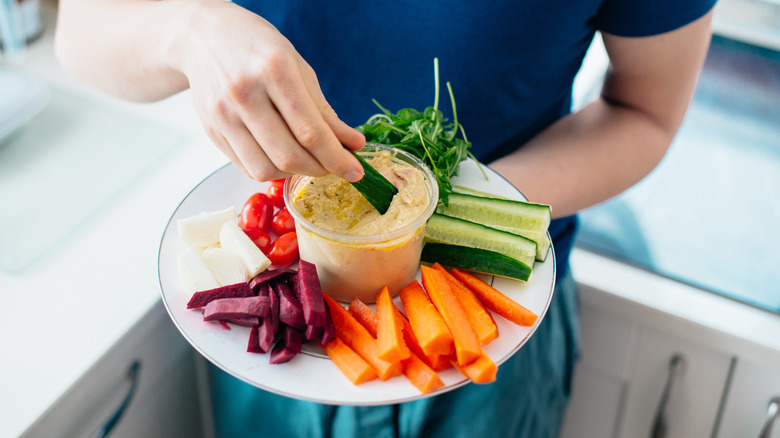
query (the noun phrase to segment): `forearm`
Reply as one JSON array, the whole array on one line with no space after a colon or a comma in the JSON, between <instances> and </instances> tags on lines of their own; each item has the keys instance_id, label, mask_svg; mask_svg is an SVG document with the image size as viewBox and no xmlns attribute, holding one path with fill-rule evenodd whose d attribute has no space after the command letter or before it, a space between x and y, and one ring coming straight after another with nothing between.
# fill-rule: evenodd
<instances>
[{"instance_id":1,"label":"forearm","mask_svg":"<svg viewBox=\"0 0 780 438\"><path fill-rule=\"evenodd\" d=\"M61 0L55 39L57 57L67 72L79 80L112 95L129 100L144 101L156 100L185 89L188 85L187 79L180 68L183 40L188 37L185 28L192 14L196 13L198 2L174 0L162 1L138 0Z\"/></svg>"},{"instance_id":2,"label":"forearm","mask_svg":"<svg viewBox=\"0 0 780 438\"><path fill-rule=\"evenodd\" d=\"M490 167L500 173L523 192L530 200L550 204L555 217L565 216L613 197L637 182L659 163L674 135L641 112L632 108L611 104L603 99L598 99L579 111L560 120L541 133L513 154L491 163Z\"/></svg>"},{"instance_id":3,"label":"forearm","mask_svg":"<svg viewBox=\"0 0 780 438\"><path fill-rule=\"evenodd\" d=\"M554 217L566 216L615 196L643 178L659 163L677 132L692 98L711 37L710 22L712 12L681 28L664 34L640 38L630 38L604 34L605 46L610 57L610 68L607 73L601 97L580 111L563 118L549 127L512 154L495 162L491 166L518 187L530 200L551 204Z\"/></svg>"}]
</instances>

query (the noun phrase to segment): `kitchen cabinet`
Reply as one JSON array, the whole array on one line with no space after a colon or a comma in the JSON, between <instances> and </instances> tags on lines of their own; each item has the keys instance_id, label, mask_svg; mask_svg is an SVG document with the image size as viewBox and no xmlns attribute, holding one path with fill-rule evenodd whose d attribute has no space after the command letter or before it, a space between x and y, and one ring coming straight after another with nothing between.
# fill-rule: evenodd
<instances>
[{"instance_id":1,"label":"kitchen cabinet","mask_svg":"<svg viewBox=\"0 0 780 438\"><path fill-rule=\"evenodd\" d=\"M576 368L571 402L561 434L562 438L710 437L719 438L758 438L772 408L780 408L780 399L770 408L770 402L780 395L780 315L743 304L586 251L575 250L572 265L580 285L581 355ZM660 408L665 398L664 434L654 435ZM780 438L780 418L771 433L760 438Z\"/></svg>"},{"instance_id":2,"label":"kitchen cabinet","mask_svg":"<svg viewBox=\"0 0 780 438\"><path fill-rule=\"evenodd\" d=\"M767 358L766 362L749 359L738 360L734 368L734 372L725 403L724 413L720 426L719 437L759 437L763 426L772 424L771 433L761 438L780 438L780 415L776 412L770 414L770 404L774 403L775 409L780 410L780 364L780 360ZM774 418L769 417L774 414Z\"/></svg>"},{"instance_id":3,"label":"kitchen cabinet","mask_svg":"<svg viewBox=\"0 0 780 438\"><path fill-rule=\"evenodd\" d=\"M158 303L124 336L41 417L23 434L21 438L88 437L101 436L100 432L106 428L110 438L164 437L169 438L195 438L204 436L204 421L202 416L195 353L173 325L162 305ZM56 358L52 358L52 372L56 371ZM114 427L110 428L112 420L116 420Z\"/></svg>"}]
</instances>

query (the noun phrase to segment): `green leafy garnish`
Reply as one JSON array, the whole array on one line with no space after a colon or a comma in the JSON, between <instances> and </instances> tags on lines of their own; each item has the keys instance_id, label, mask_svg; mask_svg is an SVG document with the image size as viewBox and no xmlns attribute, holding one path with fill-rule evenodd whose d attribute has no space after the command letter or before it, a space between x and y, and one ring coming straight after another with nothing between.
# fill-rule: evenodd
<instances>
[{"instance_id":1,"label":"green leafy garnish","mask_svg":"<svg viewBox=\"0 0 780 438\"><path fill-rule=\"evenodd\" d=\"M438 59L434 59L435 92L434 105L421 112L415 109L405 108L394 114L380 105L375 99L371 99L382 112L374 115L363 125L356 128L365 135L367 141L389 145L407 151L422 160L432 171L437 181L441 201L447 206L448 196L453 190L450 180L457 175L460 163L467 158L474 158L470 151L471 143L467 140L464 128L458 121L455 100L451 85L447 81L447 86L452 104L453 122L449 123L438 108L439 94L439 82Z\"/></svg>"}]
</instances>

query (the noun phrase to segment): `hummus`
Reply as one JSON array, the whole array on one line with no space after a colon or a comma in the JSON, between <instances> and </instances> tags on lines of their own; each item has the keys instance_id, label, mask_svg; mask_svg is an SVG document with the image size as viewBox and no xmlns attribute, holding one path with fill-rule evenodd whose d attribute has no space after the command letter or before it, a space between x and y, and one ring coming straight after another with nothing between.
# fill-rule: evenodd
<instances>
[{"instance_id":1,"label":"hummus","mask_svg":"<svg viewBox=\"0 0 780 438\"><path fill-rule=\"evenodd\" d=\"M419 267L425 224L436 206L438 191L433 175L425 165L407 157L410 162L393 156L387 149L362 156L399 189L386 213L382 215L347 181L332 175L316 178L297 176L290 179L285 201L295 220L301 259L315 263L323 291L339 301L348 302L356 298L372 304L381 288L386 285L393 296L416 277Z\"/></svg>"},{"instance_id":2,"label":"hummus","mask_svg":"<svg viewBox=\"0 0 780 438\"><path fill-rule=\"evenodd\" d=\"M422 214L430 202L423 174L408 164L394 160L387 150L367 162L390 181L399 190L386 213L382 215L347 181L332 174L323 177L310 179L295 196L294 204L302 216L317 226L330 231L352 235L370 235L390 232L402 227Z\"/></svg>"}]
</instances>

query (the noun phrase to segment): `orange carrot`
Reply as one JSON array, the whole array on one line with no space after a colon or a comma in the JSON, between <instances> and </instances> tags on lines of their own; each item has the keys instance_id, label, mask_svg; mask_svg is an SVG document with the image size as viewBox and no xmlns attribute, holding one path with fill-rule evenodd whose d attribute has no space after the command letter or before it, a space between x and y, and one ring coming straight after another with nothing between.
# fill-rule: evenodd
<instances>
[{"instance_id":1,"label":"orange carrot","mask_svg":"<svg viewBox=\"0 0 780 438\"><path fill-rule=\"evenodd\" d=\"M491 314L475 294L451 274L439 263L434 263L433 268L442 272L447 279L453 292L462 306L479 342L484 345L489 343L498 336L498 328Z\"/></svg>"},{"instance_id":2,"label":"orange carrot","mask_svg":"<svg viewBox=\"0 0 780 438\"><path fill-rule=\"evenodd\" d=\"M456 357L453 355L432 355L425 358L427 364L435 371L441 371L447 369L451 367L451 360Z\"/></svg>"},{"instance_id":3,"label":"orange carrot","mask_svg":"<svg viewBox=\"0 0 780 438\"><path fill-rule=\"evenodd\" d=\"M409 321L401 312L397 307L396 309L397 318L402 325L402 331L404 338L404 340L411 353L416 355L427 365L435 371L440 371L450 367L451 365L448 356L436 354L426 355L419 343Z\"/></svg>"},{"instance_id":4,"label":"orange carrot","mask_svg":"<svg viewBox=\"0 0 780 438\"><path fill-rule=\"evenodd\" d=\"M413 385L423 393L426 393L444 386L437 373L417 354L410 349L408 358L404 359L402 363L403 372ZM348 311L366 328L369 333L376 333L378 330L378 315L373 312L373 310L356 297L349 306ZM408 323L400 312L394 305L392 309L396 316L399 324ZM413 334L409 325L409 333ZM450 366L448 360L446 365Z\"/></svg>"},{"instance_id":5,"label":"orange carrot","mask_svg":"<svg viewBox=\"0 0 780 438\"><path fill-rule=\"evenodd\" d=\"M396 315L396 308L390 295L389 290L386 286L382 288L377 296L376 302L378 326L377 327L377 337L378 356L379 358L390 362L403 360L409 357L409 350L404 341L402 331L402 326Z\"/></svg>"},{"instance_id":6,"label":"orange carrot","mask_svg":"<svg viewBox=\"0 0 780 438\"><path fill-rule=\"evenodd\" d=\"M321 344L327 355L331 358L334 363L351 382L356 385L375 379L377 375L374 369L360 356L338 338L326 344Z\"/></svg>"},{"instance_id":7,"label":"orange carrot","mask_svg":"<svg viewBox=\"0 0 780 438\"><path fill-rule=\"evenodd\" d=\"M421 264L421 270L423 286L443 318L452 335L455 346L455 351L458 364L463 365L470 363L480 355L480 347L475 334L464 311L457 298L453 294L450 286L444 274L439 271Z\"/></svg>"},{"instance_id":8,"label":"orange carrot","mask_svg":"<svg viewBox=\"0 0 780 438\"><path fill-rule=\"evenodd\" d=\"M348 312L362 325L366 328L371 335L375 338L377 337L377 328L378 324L377 316L372 309L356 296L350 304L348 308Z\"/></svg>"},{"instance_id":9,"label":"orange carrot","mask_svg":"<svg viewBox=\"0 0 780 438\"><path fill-rule=\"evenodd\" d=\"M441 315L430 301L422 287L417 281L414 280L398 292L406 314L413 330L425 355L439 354L450 355L454 350L453 337Z\"/></svg>"},{"instance_id":10,"label":"orange carrot","mask_svg":"<svg viewBox=\"0 0 780 438\"><path fill-rule=\"evenodd\" d=\"M327 294L323 294L326 302L330 310L331 315L337 335L342 341L359 355L372 366L381 380L386 380L401 373L402 369L400 362L390 362L382 360L377 357L377 348L376 341L366 329L343 307L336 301Z\"/></svg>"},{"instance_id":11,"label":"orange carrot","mask_svg":"<svg viewBox=\"0 0 780 438\"><path fill-rule=\"evenodd\" d=\"M436 372L423 361L420 357L411 352L409 357L402 361L404 374L414 386L424 394L445 386Z\"/></svg>"},{"instance_id":12,"label":"orange carrot","mask_svg":"<svg viewBox=\"0 0 780 438\"><path fill-rule=\"evenodd\" d=\"M465 365L459 365L456 360L452 360L452 365L473 382L480 384L489 383L496 380L497 366L493 360L481 349L480 355L475 360Z\"/></svg>"},{"instance_id":13,"label":"orange carrot","mask_svg":"<svg viewBox=\"0 0 780 438\"><path fill-rule=\"evenodd\" d=\"M538 316L529 310L486 283L474 275L461 269L453 268L451 274L472 291L483 303L487 308L518 325L525 326L532 326L536 321Z\"/></svg>"}]
</instances>

